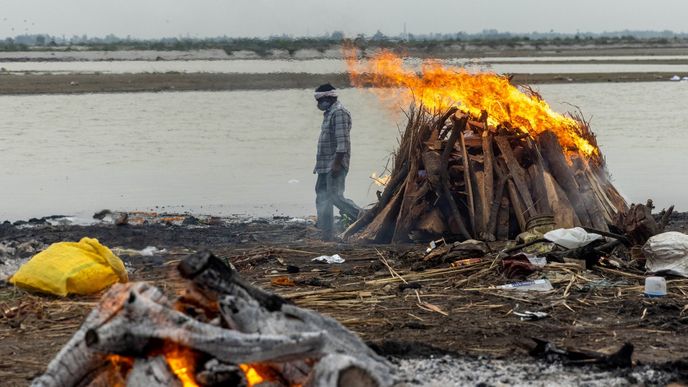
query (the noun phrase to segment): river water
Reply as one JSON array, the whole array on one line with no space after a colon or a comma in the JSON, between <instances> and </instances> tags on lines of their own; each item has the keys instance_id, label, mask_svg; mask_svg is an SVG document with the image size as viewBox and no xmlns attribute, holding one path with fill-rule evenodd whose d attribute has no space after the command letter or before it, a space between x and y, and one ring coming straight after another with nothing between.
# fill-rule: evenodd
<instances>
[{"instance_id":1,"label":"river water","mask_svg":"<svg viewBox=\"0 0 688 387\"><path fill-rule=\"evenodd\" d=\"M0 76L2 72L15 73L145 73L159 73L172 72L195 73L314 73L322 74L343 73L347 70L346 62L340 59L282 60L239 59L233 60L169 60L161 61L139 60L89 61L51 61L3 62L0 57ZM464 66L473 70L488 70L500 73L543 73L547 74L558 73L617 73L640 72L664 72L683 75L688 74L688 64L661 64L662 59L686 60L687 56L667 57L645 57L648 60L654 60L658 63L632 63L632 60L644 57L584 57L568 57L556 58L557 61L586 61L590 63L540 63L544 60L555 60L555 58L493 58L480 60L465 58L461 58L439 61L445 64L455 66ZM415 58L409 58L404 61L409 68L420 69L422 60ZM621 58L627 58L628 63L596 63L594 62ZM521 60L531 63L507 63Z\"/></svg>"},{"instance_id":2,"label":"river water","mask_svg":"<svg viewBox=\"0 0 688 387\"><path fill-rule=\"evenodd\" d=\"M100 209L188 211L207 214L291 215L298 216L313 214L314 156L321 115L317 110L310 90L279 90L272 91L186 92L117 94L0 96L0 183L0 219L19 219L56 214L87 216ZM570 104L579 106L592 123L616 186L632 202L653 198L659 207L674 203L681 210L688 210L688 180L686 174L688 139L687 83L635 83L542 85L537 88L557 111L571 110ZM380 173L397 144L399 127L404 125L403 115L384 106L368 90L347 89L341 91L341 99L353 114L353 154L347 189L348 195L360 205L372 204L376 187L369 177L372 172Z\"/></svg>"}]
</instances>

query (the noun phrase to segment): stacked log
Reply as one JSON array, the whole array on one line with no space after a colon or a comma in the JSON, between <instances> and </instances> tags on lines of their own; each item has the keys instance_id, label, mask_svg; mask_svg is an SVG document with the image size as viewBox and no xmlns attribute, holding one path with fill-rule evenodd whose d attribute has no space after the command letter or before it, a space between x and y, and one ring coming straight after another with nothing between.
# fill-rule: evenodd
<instances>
[{"instance_id":1,"label":"stacked log","mask_svg":"<svg viewBox=\"0 0 688 387\"><path fill-rule=\"evenodd\" d=\"M627 203L611 183L601 155L584 156L575 149L564 149L555 132L545 131L535 137L525 131L507 124L489 125L486 111L479 117L472 117L453 107L442 114L431 113L421 107L411 110L389 180L377 203L345 231L344 238L377 243L434 240L440 238L455 240L478 239L490 241L512 238L526 230L540 219L553 219L555 227L589 227L603 231L628 209ZM585 122L580 121L580 133L594 144L594 137Z\"/></svg>"},{"instance_id":2,"label":"stacked log","mask_svg":"<svg viewBox=\"0 0 688 387\"><path fill-rule=\"evenodd\" d=\"M319 386L370 386L383 387L395 385L398 381L397 368L386 359L373 351L357 336L334 319L295 305L277 295L250 284L233 269L207 250L186 257L178 266L179 272L188 282L183 294L175 300L169 299L160 289L143 282L114 285L105 295L80 328L48 365L45 372L30 384L35 387L74 386L120 386L146 387L169 386ZM252 369L259 378L253 377L247 369Z\"/></svg>"}]
</instances>

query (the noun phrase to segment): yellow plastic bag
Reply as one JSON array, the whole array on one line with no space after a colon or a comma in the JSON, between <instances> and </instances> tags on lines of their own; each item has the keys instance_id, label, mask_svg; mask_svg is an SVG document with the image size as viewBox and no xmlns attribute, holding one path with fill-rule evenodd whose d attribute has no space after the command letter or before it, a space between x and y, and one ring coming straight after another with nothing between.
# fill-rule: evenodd
<instances>
[{"instance_id":1,"label":"yellow plastic bag","mask_svg":"<svg viewBox=\"0 0 688 387\"><path fill-rule=\"evenodd\" d=\"M53 244L43 251L35 255L10 278L10 282L14 285L28 290L64 296L68 294L78 294L82 295L95 293L117 282L128 282L128 276L122 261L96 239L84 237L78 242L62 242Z\"/></svg>"}]
</instances>

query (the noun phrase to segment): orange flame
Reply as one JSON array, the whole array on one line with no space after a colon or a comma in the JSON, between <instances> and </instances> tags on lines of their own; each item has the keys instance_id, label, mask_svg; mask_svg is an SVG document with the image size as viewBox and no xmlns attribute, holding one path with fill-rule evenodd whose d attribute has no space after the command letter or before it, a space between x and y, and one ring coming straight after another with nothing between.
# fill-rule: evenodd
<instances>
[{"instance_id":1,"label":"orange flame","mask_svg":"<svg viewBox=\"0 0 688 387\"><path fill-rule=\"evenodd\" d=\"M168 365L177 378L181 381L184 387L199 387L195 377L195 371L197 360L197 356L194 351L186 347L179 346L172 344L165 344L163 348L150 353L149 356L154 356L158 354L164 355ZM269 366L258 364L240 364L239 367L244 372L247 382L248 387L253 387L267 381L272 381L280 379ZM132 367L134 362L133 358L111 354L106 358L123 378L128 374ZM290 387L300 387L300 385L293 385ZM118 383L117 387L124 384Z\"/></svg>"},{"instance_id":2,"label":"orange flame","mask_svg":"<svg viewBox=\"0 0 688 387\"><path fill-rule=\"evenodd\" d=\"M252 387L267 380L260 374L256 368L251 365L245 364L241 364L240 367L245 373L248 384L249 387Z\"/></svg>"},{"instance_id":3,"label":"orange flame","mask_svg":"<svg viewBox=\"0 0 688 387\"><path fill-rule=\"evenodd\" d=\"M190 349L183 347L175 347L165 351L165 357L171 370L182 383L184 387L198 387L195 378L195 372L196 358L194 353Z\"/></svg>"},{"instance_id":4,"label":"orange flame","mask_svg":"<svg viewBox=\"0 0 688 387\"><path fill-rule=\"evenodd\" d=\"M533 137L547 130L552 130L557 136L563 148L570 151L578 151L586 156L599 157L599 151L596 145L582 135L586 132L578 121L553 111L547 103L536 95L529 95L512 85L507 77L490 72L470 73L463 68L453 67L446 67L434 60L426 60L422 65L420 75L406 68L401 58L388 51L383 51L365 62L357 60L355 51L349 49L345 52L352 84L358 87L371 86L384 89L372 90L382 98L406 105L413 103L418 104L431 111L443 111L452 106L458 106L462 111L478 118L483 110L488 113L488 124L494 127L507 122L509 127L517 128ZM401 89L401 93L390 93L389 88Z\"/></svg>"}]
</instances>

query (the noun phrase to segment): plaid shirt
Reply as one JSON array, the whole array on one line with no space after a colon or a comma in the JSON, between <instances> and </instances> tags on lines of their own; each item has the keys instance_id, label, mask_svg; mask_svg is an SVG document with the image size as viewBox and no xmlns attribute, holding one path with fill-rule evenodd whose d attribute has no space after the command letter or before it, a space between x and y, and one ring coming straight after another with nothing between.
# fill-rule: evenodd
<instances>
[{"instance_id":1,"label":"plaid shirt","mask_svg":"<svg viewBox=\"0 0 688 387\"><path fill-rule=\"evenodd\" d=\"M349 169L350 156L351 152L350 132L351 128L351 116L348 110L345 109L341 103L337 100L329 109L324 112L324 117L319 138L316 159L316 165L314 169L314 173L329 173L333 162L335 158L336 153L344 153L342 160L342 166L345 170Z\"/></svg>"}]
</instances>

